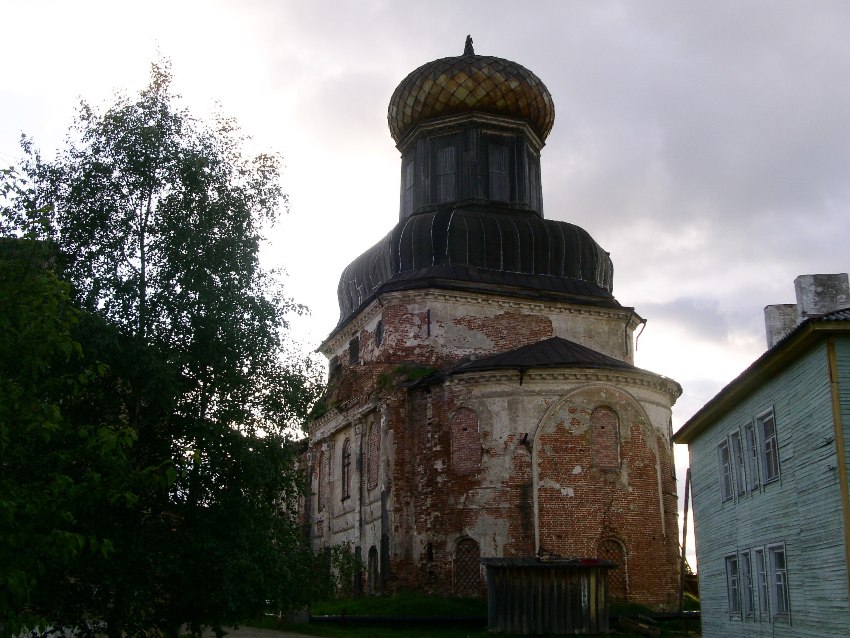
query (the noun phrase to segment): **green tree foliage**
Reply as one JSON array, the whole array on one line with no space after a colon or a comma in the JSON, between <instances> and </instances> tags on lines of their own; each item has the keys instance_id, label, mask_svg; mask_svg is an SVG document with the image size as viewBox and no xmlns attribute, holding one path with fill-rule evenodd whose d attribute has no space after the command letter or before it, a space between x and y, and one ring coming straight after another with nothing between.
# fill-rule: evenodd
<instances>
[{"instance_id":1,"label":"green tree foliage","mask_svg":"<svg viewBox=\"0 0 850 638\"><path fill-rule=\"evenodd\" d=\"M35 186L4 208L0 228L8 235L32 234L36 245L52 246L57 270L70 286L52 278L70 315L57 314L62 358L41 365L47 380L75 374L87 381L59 400L62 434L49 449L78 450L80 432L91 429L94 473L104 486L67 519L81 549L57 566L27 573L33 578L0 613L25 607L54 622L81 623L83 619L106 622L109 635L140 634L154 628L173 634L181 624L219 626L257 614L269 603L279 606L300 602L308 564L296 515L301 480L290 429L305 417L319 386L315 368L291 355L285 336L287 314L304 310L282 295L274 274L261 269L258 259L262 228L275 220L285 199L278 183L279 163L275 156L245 157L235 123L219 116L206 125L176 106L167 64L153 64L150 85L134 99L119 96L113 106L100 113L83 102L63 153L45 162L26 140L26 171ZM0 355L14 357L14 346Z\"/></svg>"}]
</instances>

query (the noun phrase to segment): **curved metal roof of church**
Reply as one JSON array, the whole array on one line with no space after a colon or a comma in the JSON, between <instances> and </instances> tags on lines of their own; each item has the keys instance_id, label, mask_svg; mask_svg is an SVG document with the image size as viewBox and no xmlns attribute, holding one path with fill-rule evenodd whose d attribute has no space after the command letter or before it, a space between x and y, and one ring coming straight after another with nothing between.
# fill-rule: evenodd
<instances>
[{"instance_id":1,"label":"curved metal roof of church","mask_svg":"<svg viewBox=\"0 0 850 638\"><path fill-rule=\"evenodd\" d=\"M352 262L343 272L338 287L340 318L335 332L377 295L383 292L422 288L463 290L527 298L554 299L599 306L619 307L612 293L613 265L609 256L584 229L566 222L545 220L534 211L506 209L502 202L445 202L436 210L418 210L406 216L382 239ZM439 59L422 66L403 79L391 98L388 118L392 135L397 142L420 121L433 121L467 112L481 112L527 123L542 142L554 123L554 107L551 96L539 78L516 62L475 54L469 36L463 56Z\"/></svg>"},{"instance_id":2,"label":"curved metal roof of church","mask_svg":"<svg viewBox=\"0 0 850 638\"><path fill-rule=\"evenodd\" d=\"M582 228L569 223L542 219L533 214L496 212L483 208L466 208L417 214L401 221L381 240L355 260L343 271L338 288L340 324L381 291L431 287L499 292L515 296L543 298L568 298L574 301L596 305L619 306L612 294L613 265L609 256Z\"/></svg>"}]
</instances>

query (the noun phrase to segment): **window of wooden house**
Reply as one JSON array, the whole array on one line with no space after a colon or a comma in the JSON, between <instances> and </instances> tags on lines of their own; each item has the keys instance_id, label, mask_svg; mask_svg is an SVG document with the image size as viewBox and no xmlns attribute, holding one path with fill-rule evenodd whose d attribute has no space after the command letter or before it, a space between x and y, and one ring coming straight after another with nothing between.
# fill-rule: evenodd
<instances>
[{"instance_id":1,"label":"window of wooden house","mask_svg":"<svg viewBox=\"0 0 850 638\"><path fill-rule=\"evenodd\" d=\"M732 469L731 462L731 457L728 442L725 438L718 446L718 458L720 469L720 484L722 501L726 501L732 499L734 494Z\"/></svg>"},{"instance_id":2,"label":"window of wooden house","mask_svg":"<svg viewBox=\"0 0 850 638\"><path fill-rule=\"evenodd\" d=\"M769 601L770 596L769 594L770 590L767 567L764 550L760 548L754 550L755 564L755 573L756 587L758 594L758 609L761 617L769 617L770 602Z\"/></svg>"},{"instance_id":3,"label":"window of wooden house","mask_svg":"<svg viewBox=\"0 0 850 638\"><path fill-rule=\"evenodd\" d=\"M451 459L451 470L461 474L475 473L480 469L482 454L477 413L469 408L460 408L452 416L450 422L451 447L450 451Z\"/></svg>"},{"instance_id":4,"label":"window of wooden house","mask_svg":"<svg viewBox=\"0 0 850 638\"><path fill-rule=\"evenodd\" d=\"M752 568L751 553L747 550L740 553L740 585L742 600L742 610L745 617L753 618L754 614L754 596L752 574Z\"/></svg>"},{"instance_id":5,"label":"window of wooden house","mask_svg":"<svg viewBox=\"0 0 850 638\"><path fill-rule=\"evenodd\" d=\"M350 496L351 484L351 442L349 438L346 438L342 448L341 465L341 496L342 500L348 499Z\"/></svg>"},{"instance_id":6,"label":"window of wooden house","mask_svg":"<svg viewBox=\"0 0 850 638\"><path fill-rule=\"evenodd\" d=\"M591 427L591 461L593 466L608 469L617 469L620 465L619 434L619 420L616 412L611 408L604 406L599 406L592 412L590 421Z\"/></svg>"},{"instance_id":7,"label":"window of wooden house","mask_svg":"<svg viewBox=\"0 0 850 638\"><path fill-rule=\"evenodd\" d=\"M727 612L730 614L740 614L740 582L738 558L736 554L725 556L727 588Z\"/></svg>"},{"instance_id":8,"label":"window of wooden house","mask_svg":"<svg viewBox=\"0 0 850 638\"><path fill-rule=\"evenodd\" d=\"M745 457L740 434L736 431L729 434L729 441L731 458L732 462L734 479L737 489L738 494L745 494L747 490L747 485L745 473Z\"/></svg>"},{"instance_id":9,"label":"window of wooden house","mask_svg":"<svg viewBox=\"0 0 850 638\"><path fill-rule=\"evenodd\" d=\"M747 461L747 475L749 487L751 491L757 490L759 486L759 462L758 460L759 454L754 427L752 423L747 423L744 428L744 437L746 449Z\"/></svg>"},{"instance_id":10,"label":"window of wooden house","mask_svg":"<svg viewBox=\"0 0 850 638\"><path fill-rule=\"evenodd\" d=\"M777 436L775 418L772 410L759 416L756 420L761 442L761 466L763 470L763 481L767 483L778 479L780 474L778 440Z\"/></svg>"},{"instance_id":11,"label":"window of wooden house","mask_svg":"<svg viewBox=\"0 0 850 638\"><path fill-rule=\"evenodd\" d=\"M785 550L785 546L781 544L768 546L769 566L769 571L771 586L771 600L773 607L773 617L787 618L790 613L790 607L786 567Z\"/></svg>"}]
</instances>

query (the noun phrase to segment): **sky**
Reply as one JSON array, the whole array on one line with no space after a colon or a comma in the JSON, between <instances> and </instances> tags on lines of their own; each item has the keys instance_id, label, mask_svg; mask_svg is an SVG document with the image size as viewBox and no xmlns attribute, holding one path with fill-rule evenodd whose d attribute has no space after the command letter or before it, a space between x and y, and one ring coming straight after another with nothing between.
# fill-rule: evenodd
<instances>
[{"instance_id":1,"label":"sky","mask_svg":"<svg viewBox=\"0 0 850 638\"><path fill-rule=\"evenodd\" d=\"M21 156L19 138L25 132L47 158L59 148L80 100L105 106L117 89L133 94L146 85L152 60L169 59L182 102L199 117L218 110L238 119L252 152L277 151L284 159L283 185L290 198L290 211L268 235L263 261L286 269L288 294L313 310L309 318L292 322L293 335L309 349L316 348L338 322L336 288L341 269L385 234L398 219L400 159L386 124L387 103L395 87L410 71L433 59L461 54L466 34L472 35L477 53L511 59L532 70L547 85L555 104L555 125L541 156L545 217L583 226L613 258L615 297L648 320L637 344L636 365L678 380L684 390L674 409L674 430L765 350L763 306L795 302L793 280L798 274L847 272L850 229L850 4L844 0L723 0L683 2L679 0L509 0L149 0L145 2L0 0L0 59L4 59L0 98L0 166L14 164ZM688 451L677 445L677 469L683 477Z\"/></svg>"}]
</instances>

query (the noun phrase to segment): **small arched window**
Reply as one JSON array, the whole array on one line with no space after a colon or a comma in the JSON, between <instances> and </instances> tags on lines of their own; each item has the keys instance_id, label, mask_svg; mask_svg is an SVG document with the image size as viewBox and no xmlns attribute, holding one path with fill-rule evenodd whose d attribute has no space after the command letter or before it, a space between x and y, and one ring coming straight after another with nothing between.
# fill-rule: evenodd
<instances>
[{"instance_id":1,"label":"small arched window","mask_svg":"<svg viewBox=\"0 0 850 638\"><path fill-rule=\"evenodd\" d=\"M619 420L616 412L607 406L600 406L593 410L590 418L591 428L591 449L592 457L591 461L593 466L605 469L616 469L620 467L619 433Z\"/></svg>"},{"instance_id":2,"label":"small arched window","mask_svg":"<svg viewBox=\"0 0 850 638\"><path fill-rule=\"evenodd\" d=\"M369 427L367 439L367 489L371 490L377 487L379 475L380 459L380 428L373 418L369 423Z\"/></svg>"},{"instance_id":3,"label":"small arched window","mask_svg":"<svg viewBox=\"0 0 850 638\"><path fill-rule=\"evenodd\" d=\"M468 474L476 472L480 469L482 454L477 413L469 408L460 408L452 415L450 423L451 441L451 470L461 474Z\"/></svg>"},{"instance_id":4,"label":"small arched window","mask_svg":"<svg viewBox=\"0 0 850 638\"><path fill-rule=\"evenodd\" d=\"M342 492L341 498L344 500L350 498L351 478L351 440L346 437L342 450L341 466Z\"/></svg>"}]
</instances>

